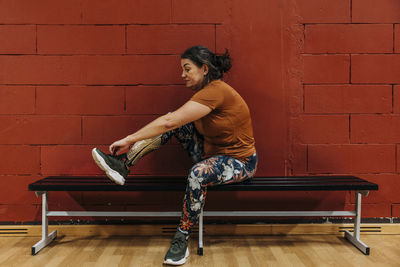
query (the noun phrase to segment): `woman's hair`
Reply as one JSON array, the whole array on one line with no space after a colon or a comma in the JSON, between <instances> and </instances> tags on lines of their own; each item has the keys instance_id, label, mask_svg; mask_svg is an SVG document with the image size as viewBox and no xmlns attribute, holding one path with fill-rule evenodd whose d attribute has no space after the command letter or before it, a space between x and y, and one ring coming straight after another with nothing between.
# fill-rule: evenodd
<instances>
[{"instance_id":1,"label":"woman's hair","mask_svg":"<svg viewBox=\"0 0 400 267\"><path fill-rule=\"evenodd\" d=\"M224 54L218 55L211 52L208 48L201 46L193 46L185 51L181 56L181 59L190 59L193 63L199 67L203 67L203 64L207 65L209 70L205 78L205 82L204 86L210 82L219 79L223 78L223 74L229 71L231 67L231 61L230 56L227 49L226 49Z\"/></svg>"}]
</instances>

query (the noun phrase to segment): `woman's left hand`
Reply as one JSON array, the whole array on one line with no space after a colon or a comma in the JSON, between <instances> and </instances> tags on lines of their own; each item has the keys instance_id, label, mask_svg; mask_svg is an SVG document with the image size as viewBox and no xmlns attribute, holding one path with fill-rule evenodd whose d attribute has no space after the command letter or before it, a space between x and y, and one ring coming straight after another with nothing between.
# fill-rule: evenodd
<instances>
[{"instance_id":1,"label":"woman's left hand","mask_svg":"<svg viewBox=\"0 0 400 267\"><path fill-rule=\"evenodd\" d=\"M116 141L110 145L109 150L113 155L120 151L128 150L131 145L127 137L120 140Z\"/></svg>"}]
</instances>

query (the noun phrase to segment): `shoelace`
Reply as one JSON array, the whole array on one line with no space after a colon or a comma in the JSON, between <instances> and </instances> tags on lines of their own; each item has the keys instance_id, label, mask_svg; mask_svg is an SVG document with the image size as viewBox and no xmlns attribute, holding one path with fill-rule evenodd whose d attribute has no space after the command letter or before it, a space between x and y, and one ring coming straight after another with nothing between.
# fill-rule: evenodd
<instances>
[{"instance_id":1,"label":"shoelace","mask_svg":"<svg viewBox=\"0 0 400 267\"><path fill-rule=\"evenodd\" d=\"M177 237L179 238L175 238L172 240L171 247L171 248L175 248L176 247L180 249L184 247L185 242L184 241L184 236L183 238L181 237Z\"/></svg>"},{"instance_id":2,"label":"shoelace","mask_svg":"<svg viewBox=\"0 0 400 267\"><path fill-rule=\"evenodd\" d=\"M120 160L124 160L125 159L126 161L127 157L127 153L124 153L119 155L115 155L113 156Z\"/></svg>"},{"instance_id":3,"label":"shoelace","mask_svg":"<svg viewBox=\"0 0 400 267\"><path fill-rule=\"evenodd\" d=\"M114 157L118 160L122 160L124 162L126 169L130 170L129 169L129 165L128 162L127 153L122 153L124 154L116 155L111 155Z\"/></svg>"},{"instance_id":4,"label":"shoelace","mask_svg":"<svg viewBox=\"0 0 400 267\"><path fill-rule=\"evenodd\" d=\"M129 166L127 164L127 153L123 153L119 155L107 154L107 155L112 157L118 160L120 160L124 162L126 168L129 170Z\"/></svg>"},{"instance_id":5,"label":"shoelace","mask_svg":"<svg viewBox=\"0 0 400 267\"><path fill-rule=\"evenodd\" d=\"M127 153L123 153L119 155L111 154L107 154L107 155L117 159L118 160L127 160Z\"/></svg>"}]
</instances>

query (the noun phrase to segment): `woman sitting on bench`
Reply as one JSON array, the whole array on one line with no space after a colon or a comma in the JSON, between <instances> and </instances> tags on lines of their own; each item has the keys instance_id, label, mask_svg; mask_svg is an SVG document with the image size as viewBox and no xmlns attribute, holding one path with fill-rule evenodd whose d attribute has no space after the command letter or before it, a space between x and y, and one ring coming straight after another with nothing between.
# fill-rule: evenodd
<instances>
[{"instance_id":1,"label":"woman sitting on bench","mask_svg":"<svg viewBox=\"0 0 400 267\"><path fill-rule=\"evenodd\" d=\"M221 55L216 55L205 47L195 46L186 50L181 56L182 77L185 81L187 87L195 91L191 99L178 109L154 120L136 132L110 145L109 149L111 154L106 154L95 147L92 151L93 157L98 166L103 170L111 180L118 184L123 185L131 167L142 157L166 143L172 136L176 137L193 161L194 165L190 171L183 203L183 210L179 226L164 260L165 264L179 265L184 264L189 254L188 245L188 238L192 228L196 224L205 200L208 185L237 183L254 176L257 164L257 157L255 148L250 114L248 106L239 94L231 87L222 80L224 72L230 71L231 65L228 51ZM117 153L129 149L128 153Z\"/></svg>"}]
</instances>

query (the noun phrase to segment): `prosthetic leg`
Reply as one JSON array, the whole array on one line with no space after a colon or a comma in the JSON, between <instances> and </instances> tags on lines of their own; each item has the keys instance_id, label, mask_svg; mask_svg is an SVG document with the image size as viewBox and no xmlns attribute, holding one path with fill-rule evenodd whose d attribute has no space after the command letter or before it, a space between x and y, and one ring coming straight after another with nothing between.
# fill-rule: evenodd
<instances>
[{"instance_id":1,"label":"prosthetic leg","mask_svg":"<svg viewBox=\"0 0 400 267\"><path fill-rule=\"evenodd\" d=\"M149 153L157 149L161 146L162 142L162 135L160 135L155 137L136 142L131 148L127 154L127 159L125 163L128 167L134 166L139 160L140 159Z\"/></svg>"}]
</instances>

